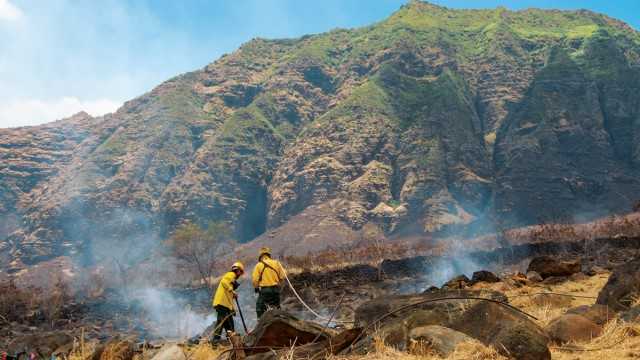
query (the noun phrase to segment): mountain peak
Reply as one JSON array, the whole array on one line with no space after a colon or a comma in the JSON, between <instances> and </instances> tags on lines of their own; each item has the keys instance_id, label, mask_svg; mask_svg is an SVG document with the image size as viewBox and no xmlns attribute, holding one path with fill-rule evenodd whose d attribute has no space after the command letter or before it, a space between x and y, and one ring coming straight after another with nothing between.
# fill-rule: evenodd
<instances>
[{"instance_id":1,"label":"mountain peak","mask_svg":"<svg viewBox=\"0 0 640 360\"><path fill-rule=\"evenodd\" d=\"M14 219L0 224L0 237L10 239L10 254L0 254L0 259L22 259L27 263L82 250L83 261L92 262L114 249L133 254L146 253L185 221L205 226L210 221L224 221L232 226L238 239L246 242L268 231L281 229L291 245L286 251L317 249L331 239L339 244L361 238L372 226L387 234L450 235L485 230L500 222L500 226L531 224L559 212L564 216L623 212L640 191L640 160L636 98L627 94L640 94L640 45L637 35L604 18L577 12L541 10L511 11L503 9L454 10L414 0L380 23L358 29L333 31L288 40L255 39L200 70L177 76L93 124L29 130L29 135L42 140L25 144L25 133L1 131L0 145L17 164L0 175L0 219ZM33 157L42 160L45 171L32 171ZM327 234L317 238L314 228L326 225ZM80 123L92 117L82 112L72 117Z\"/></svg>"}]
</instances>

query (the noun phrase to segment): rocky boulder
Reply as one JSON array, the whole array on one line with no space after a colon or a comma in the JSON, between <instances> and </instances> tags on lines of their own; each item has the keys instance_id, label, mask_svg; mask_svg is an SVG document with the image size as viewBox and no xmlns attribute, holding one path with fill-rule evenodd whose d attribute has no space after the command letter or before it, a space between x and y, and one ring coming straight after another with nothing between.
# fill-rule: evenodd
<instances>
[{"instance_id":1,"label":"rocky boulder","mask_svg":"<svg viewBox=\"0 0 640 360\"><path fill-rule=\"evenodd\" d=\"M603 329L602 326L595 323L584 316L575 314L565 314L551 321L545 328L545 330L551 339L556 342L561 344L569 342L582 341L588 341L600 335Z\"/></svg>"},{"instance_id":2,"label":"rocky boulder","mask_svg":"<svg viewBox=\"0 0 640 360\"><path fill-rule=\"evenodd\" d=\"M275 309L267 312L260 318L255 328L251 333L244 337L243 342L247 347L287 347L292 345L295 340L295 345L305 345L315 340L320 341L328 340L337 334L335 330L329 329L315 323L301 320L282 310ZM249 350L248 355L253 354ZM263 352L259 350L255 352Z\"/></svg>"},{"instance_id":3,"label":"rocky boulder","mask_svg":"<svg viewBox=\"0 0 640 360\"><path fill-rule=\"evenodd\" d=\"M543 279L540 275L540 274L535 271L529 271L526 273L526 277L528 281L533 282L539 282L543 281Z\"/></svg>"},{"instance_id":4,"label":"rocky boulder","mask_svg":"<svg viewBox=\"0 0 640 360\"><path fill-rule=\"evenodd\" d=\"M242 339L242 343L247 347L254 347L245 351L248 360L274 360L284 358L307 359L323 359L336 354L344 350L360 337L363 329L359 328L349 329L339 333L334 330L326 328L315 323L297 319L285 311L279 310L270 310L263 315L253 331ZM269 351L270 348L283 349L276 351ZM289 347L295 344L293 350Z\"/></svg>"},{"instance_id":5,"label":"rocky boulder","mask_svg":"<svg viewBox=\"0 0 640 360\"><path fill-rule=\"evenodd\" d=\"M369 330L377 327L385 342L395 347L404 347L412 329L434 325L445 327L460 332L494 348L502 354L518 359L550 359L550 353L547 344L549 340L543 330L527 316L508 306L493 301L506 302L505 296L499 292L462 290L454 291L441 290L424 294L387 297L373 300L363 304L356 311L356 322ZM486 300L469 299L474 297L490 299Z\"/></svg>"},{"instance_id":6,"label":"rocky boulder","mask_svg":"<svg viewBox=\"0 0 640 360\"><path fill-rule=\"evenodd\" d=\"M469 343L478 341L465 334L445 327L434 325L429 326L417 327L410 330L406 347L410 353L418 355L435 354L442 357L446 357L450 355L460 343Z\"/></svg>"},{"instance_id":7,"label":"rocky boulder","mask_svg":"<svg viewBox=\"0 0 640 360\"><path fill-rule=\"evenodd\" d=\"M502 302L508 302L508 298L500 292L487 290L443 290L431 288L429 290L419 294L384 296L379 297L364 303L355 310L355 322L356 326L364 326L374 322L384 315L394 311L398 312L393 318L406 315L408 311L397 311L401 308L409 304L413 304L426 301L434 301L420 306L419 308L431 308L441 303L441 299L445 299L456 298L451 301L459 298L476 297L486 298Z\"/></svg>"},{"instance_id":8,"label":"rocky boulder","mask_svg":"<svg viewBox=\"0 0 640 360\"><path fill-rule=\"evenodd\" d=\"M613 318L615 314L606 306L598 304L594 304L592 305L584 305L572 308L567 310L566 314L571 314L580 315L597 324L602 326L606 324L607 322Z\"/></svg>"},{"instance_id":9,"label":"rocky boulder","mask_svg":"<svg viewBox=\"0 0 640 360\"><path fill-rule=\"evenodd\" d=\"M480 270L482 271L477 271L473 273L471 281L473 283L482 282L493 283L500 282L500 278L492 272L484 270Z\"/></svg>"},{"instance_id":10,"label":"rocky boulder","mask_svg":"<svg viewBox=\"0 0 640 360\"><path fill-rule=\"evenodd\" d=\"M543 279L554 276L559 277L565 277L581 271L581 264L580 260L563 261L551 256L539 256L532 259L526 272L533 271L537 272Z\"/></svg>"},{"instance_id":11,"label":"rocky boulder","mask_svg":"<svg viewBox=\"0 0 640 360\"><path fill-rule=\"evenodd\" d=\"M621 311L629 309L633 304L635 300L640 294L640 259L637 259L616 267L605 285L599 293L596 303L609 306L612 310Z\"/></svg>"}]
</instances>

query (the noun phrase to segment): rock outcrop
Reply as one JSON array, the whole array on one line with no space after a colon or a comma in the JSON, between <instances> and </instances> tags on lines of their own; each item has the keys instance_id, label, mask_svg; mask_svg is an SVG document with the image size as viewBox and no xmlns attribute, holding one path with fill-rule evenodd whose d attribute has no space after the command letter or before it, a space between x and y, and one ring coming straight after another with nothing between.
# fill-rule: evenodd
<instances>
[{"instance_id":1,"label":"rock outcrop","mask_svg":"<svg viewBox=\"0 0 640 360\"><path fill-rule=\"evenodd\" d=\"M532 259L528 265L527 272L536 272L544 279L551 277L566 277L578 273L582 270L582 266L580 260L563 260L550 256L539 256Z\"/></svg>"},{"instance_id":2,"label":"rock outcrop","mask_svg":"<svg viewBox=\"0 0 640 360\"><path fill-rule=\"evenodd\" d=\"M591 217L630 209L640 190L640 34L619 21L587 11L493 10L454 10L415 1L375 25L285 40L255 39L197 71L175 77L126 104L115 113L96 118L82 114L44 126L0 130L0 263L15 269L60 255L73 255L83 264L113 257L135 259L144 256L182 222L191 221L203 225L214 219L232 224L238 240L265 239L265 232L278 231L291 242L327 247L317 228L335 228L329 239L334 243L358 240L368 224L388 234L443 234L461 229L479 229L499 218L502 226L520 225L567 216ZM308 214L321 214L310 228Z\"/></svg>"},{"instance_id":3,"label":"rock outcrop","mask_svg":"<svg viewBox=\"0 0 640 360\"><path fill-rule=\"evenodd\" d=\"M628 262L615 268L604 287L599 293L596 303L607 306L614 311L622 311L627 310L633 306L636 300L640 295L640 270L640 259L636 259Z\"/></svg>"}]
</instances>

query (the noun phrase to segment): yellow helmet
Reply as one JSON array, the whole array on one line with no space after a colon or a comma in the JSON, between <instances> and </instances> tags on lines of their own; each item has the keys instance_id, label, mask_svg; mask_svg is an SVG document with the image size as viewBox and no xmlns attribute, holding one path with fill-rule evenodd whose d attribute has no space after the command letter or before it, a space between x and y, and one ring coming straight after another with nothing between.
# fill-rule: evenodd
<instances>
[{"instance_id":1,"label":"yellow helmet","mask_svg":"<svg viewBox=\"0 0 640 360\"><path fill-rule=\"evenodd\" d=\"M259 254L259 258L263 256L263 255L267 255L271 256L271 249L268 247L262 247L260 250Z\"/></svg>"},{"instance_id":2,"label":"yellow helmet","mask_svg":"<svg viewBox=\"0 0 640 360\"><path fill-rule=\"evenodd\" d=\"M244 265L240 262L235 262L231 267L231 269L232 271L238 269L242 271L244 274Z\"/></svg>"}]
</instances>

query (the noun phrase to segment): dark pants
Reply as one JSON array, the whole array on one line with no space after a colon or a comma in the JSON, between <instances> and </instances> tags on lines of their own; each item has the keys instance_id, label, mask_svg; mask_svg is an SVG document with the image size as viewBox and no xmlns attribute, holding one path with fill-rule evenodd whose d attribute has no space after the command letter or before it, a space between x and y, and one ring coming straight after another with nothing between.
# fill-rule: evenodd
<instances>
[{"instance_id":1,"label":"dark pants","mask_svg":"<svg viewBox=\"0 0 640 360\"><path fill-rule=\"evenodd\" d=\"M256 310L258 318L259 318L266 312L268 308L280 308L280 290L278 286L273 286L271 287L264 287L260 288L258 297L256 305Z\"/></svg>"},{"instance_id":2,"label":"dark pants","mask_svg":"<svg viewBox=\"0 0 640 360\"><path fill-rule=\"evenodd\" d=\"M217 313L217 320L215 326L215 331L214 329L212 340L220 340L222 330L225 329L225 331L234 331L233 311L223 306L218 305L214 307Z\"/></svg>"}]
</instances>

